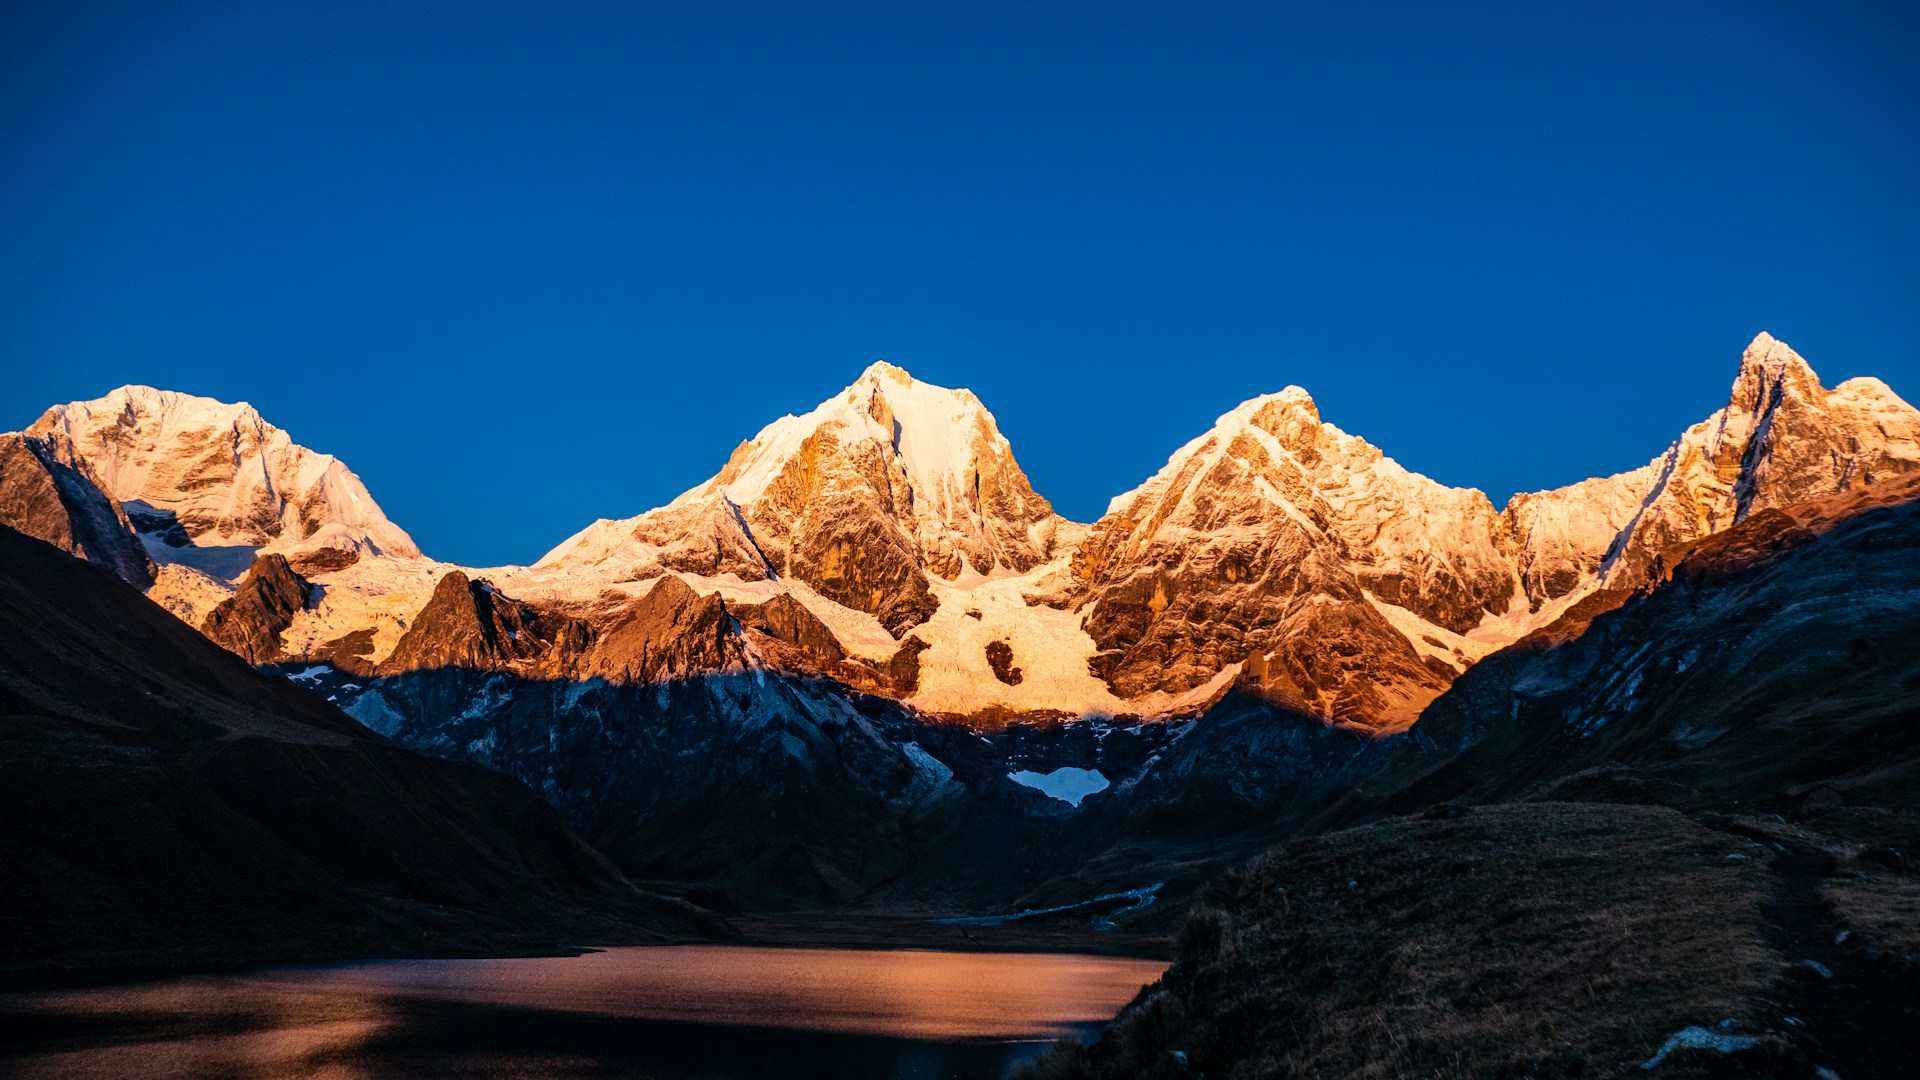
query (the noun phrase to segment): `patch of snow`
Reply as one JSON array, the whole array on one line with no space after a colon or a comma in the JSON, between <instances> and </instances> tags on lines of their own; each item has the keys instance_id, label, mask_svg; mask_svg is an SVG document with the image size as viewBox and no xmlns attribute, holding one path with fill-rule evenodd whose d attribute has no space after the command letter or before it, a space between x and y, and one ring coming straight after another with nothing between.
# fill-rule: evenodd
<instances>
[{"instance_id":1,"label":"patch of snow","mask_svg":"<svg viewBox=\"0 0 1920 1080\"><path fill-rule=\"evenodd\" d=\"M1010 773L1009 779L1022 786L1039 791L1051 798L1078 807L1085 798L1109 787L1108 779L1096 770L1073 767L1060 767L1045 773L1023 770Z\"/></svg>"},{"instance_id":2,"label":"patch of snow","mask_svg":"<svg viewBox=\"0 0 1920 1080\"><path fill-rule=\"evenodd\" d=\"M919 773L931 786L938 787L953 779L954 775L949 767L916 743L903 743L900 748Z\"/></svg>"},{"instance_id":3,"label":"patch of snow","mask_svg":"<svg viewBox=\"0 0 1920 1080\"><path fill-rule=\"evenodd\" d=\"M393 736L404 723L404 716L392 708L378 690L372 690L344 706L344 710L370 729L383 735Z\"/></svg>"},{"instance_id":4,"label":"patch of snow","mask_svg":"<svg viewBox=\"0 0 1920 1080\"><path fill-rule=\"evenodd\" d=\"M1057 710L1081 716L1113 714L1128 709L1130 704L1114 695L1108 685L1093 675L1087 665L1097 646L1073 613L1023 601L1036 579L1058 568L1049 564L1020 577L962 577L960 585L934 580L931 585L940 605L933 617L914 631L931 646L919 655L919 685L907 703L926 712L967 715L984 709ZM1012 649L1012 663L1022 673L1019 685L1007 685L995 676L986 658L986 646L1002 640Z\"/></svg>"},{"instance_id":5,"label":"patch of snow","mask_svg":"<svg viewBox=\"0 0 1920 1080\"><path fill-rule=\"evenodd\" d=\"M1642 1064L1641 1070L1651 1070L1657 1067L1671 1054L1679 1050L1692 1049L1728 1054L1749 1050L1758 1045L1759 1039L1754 1036L1734 1035L1719 1033L1701 1026L1690 1026L1674 1034L1662 1045L1653 1058Z\"/></svg>"},{"instance_id":6,"label":"patch of snow","mask_svg":"<svg viewBox=\"0 0 1920 1080\"><path fill-rule=\"evenodd\" d=\"M1371 606L1408 640L1419 655L1438 659L1460 671L1507 644L1459 634L1429 622L1410 610L1389 603L1363 590L1363 595Z\"/></svg>"},{"instance_id":7,"label":"patch of snow","mask_svg":"<svg viewBox=\"0 0 1920 1080\"><path fill-rule=\"evenodd\" d=\"M162 562L157 565L154 582L145 595L191 626L198 628L213 608L233 595L235 586L204 571L183 564Z\"/></svg>"}]
</instances>

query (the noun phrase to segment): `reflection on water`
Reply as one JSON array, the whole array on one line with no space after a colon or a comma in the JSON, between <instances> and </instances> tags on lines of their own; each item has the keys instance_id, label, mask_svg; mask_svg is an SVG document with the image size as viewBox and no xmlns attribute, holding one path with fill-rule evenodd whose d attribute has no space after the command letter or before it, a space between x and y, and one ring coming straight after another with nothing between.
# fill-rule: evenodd
<instances>
[{"instance_id":1,"label":"reflection on water","mask_svg":"<svg viewBox=\"0 0 1920 1080\"><path fill-rule=\"evenodd\" d=\"M614 949L575 958L415 961L277 969L230 976L200 976L107 988L0 995L0 1073L41 1077L87 1076L368 1077L620 1076L654 1078L779 1076L886 1077L998 1077L1060 1035L1090 1032L1160 973L1165 964L1134 959L1064 955L700 947Z\"/></svg>"}]
</instances>

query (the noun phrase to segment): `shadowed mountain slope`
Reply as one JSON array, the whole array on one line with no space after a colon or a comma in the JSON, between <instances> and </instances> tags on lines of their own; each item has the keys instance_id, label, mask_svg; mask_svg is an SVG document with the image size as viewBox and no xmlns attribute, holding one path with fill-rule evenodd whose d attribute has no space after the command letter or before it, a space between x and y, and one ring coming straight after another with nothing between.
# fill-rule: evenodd
<instances>
[{"instance_id":1,"label":"shadowed mountain slope","mask_svg":"<svg viewBox=\"0 0 1920 1080\"><path fill-rule=\"evenodd\" d=\"M10 529L0 528L0 821L0 866L0 973L13 979L169 965L322 958L547 950L584 941L685 940L725 933L720 920L687 904L637 891L522 785L476 766L442 761L392 745L304 688L252 670L102 569Z\"/></svg>"}]
</instances>

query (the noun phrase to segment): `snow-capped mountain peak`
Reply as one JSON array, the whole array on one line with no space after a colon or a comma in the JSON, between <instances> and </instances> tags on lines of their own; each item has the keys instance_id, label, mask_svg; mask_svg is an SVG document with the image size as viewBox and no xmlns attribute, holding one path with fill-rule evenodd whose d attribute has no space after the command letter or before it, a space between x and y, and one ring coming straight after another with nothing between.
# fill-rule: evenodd
<instances>
[{"instance_id":1,"label":"snow-capped mountain peak","mask_svg":"<svg viewBox=\"0 0 1920 1080\"><path fill-rule=\"evenodd\" d=\"M542 558L541 568L613 565L635 579L663 572L736 575L741 578L796 577L842 605L875 615L895 634L924 621L937 606L927 591L928 576L946 581L1024 572L1052 558L1058 518L1047 501L1035 493L991 415L973 393L924 383L897 366L876 362L845 389L804 414L781 417L738 447L718 474L659 509L627 520L596 523Z\"/></svg>"},{"instance_id":2,"label":"snow-capped mountain peak","mask_svg":"<svg viewBox=\"0 0 1920 1080\"><path fill-rule=\"evenodd\" d=\"M1402 725L1480 656L1550 623L1597 589L1637 589L1697 541L1757 513L1920 469L1920 414L1877 379L1857 378L1828 390L1795 350L1763 333L1745 350L1724 404L1642 468L1514 498L1499 512L1478 489L1449 487L1401 466L1373 445L1327 421L1308 392L1295 385L1239 403L1089 527L1063 521L1032 488L990 413L972 392L925 383L896 365L878 362L810 411L778 419L741 444L717 474L664 506L628 519L596 521L531 568L499 567L486 573L511 596L601 629L664 586L716 603L709 629L765 604L763 638L742 638L745 660L810 648L807 669L944 714L1190 710L1238 686L1323 718L1381 729ZM197 567L162 565L149 595L197 623L259 552L279 553L325 589L281 634L288 655L383 661L448 568L423 560L338 460L300 448L249 406L130 386L100 399L58 407L0 452L0 511L51 542L145 578L135 527L156 561ZM304 552L314 546L352 547L358 554Z\"/></svg>"},{"instance_id":3,"label":"snow-capped mountain peak","mask_svg":"<svg viewBox=\"0 0 1920 1080\"><path fill-rule=\"evenodd\" d=\"M782 416L739 447L720 474L683 494L669 505L683 505L720 495L743 507L764 498L795 457L808 451L809 441L828 429L842 442L869 444L881 450L909 479L913 498L933 501L935 513L948 514L971 485L983 457L1011 457L1011 448L990 415L970 391L949 389L922 382L895 365L877 361L843 391L806 414Z\"/></svg>"},{"instance_id":4,"label":"snow-capped mountain peak","mask_svg":"<svg viewBox=\"0 0 1920 1080\"><path fill-rule=\"evenodd\" d=\"M417 556L418 550L409 536L388 519L357 476L338 459L300 446L245 402L234 403L131 384L96 399L52 407L26 433L62 443L87 461L105 493L129 509L142 532L173 537L169 542L149 545L164 562L171 546L252 548L334 546L387 555Z\"/></svg>"}]
</instances>

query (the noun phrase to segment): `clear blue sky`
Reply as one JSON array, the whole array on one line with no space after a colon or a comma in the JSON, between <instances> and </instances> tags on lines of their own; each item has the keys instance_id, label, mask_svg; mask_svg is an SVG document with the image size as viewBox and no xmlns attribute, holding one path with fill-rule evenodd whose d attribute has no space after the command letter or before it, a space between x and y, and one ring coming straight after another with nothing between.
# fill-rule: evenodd
<instances>
[{"instance_id":1,"label":"clear blue sky","mask_svg":"<svg viewBox=\"0 0 1920 1080\"><path fill-rule=\"evenodd\" d=\"M877 357L986 400L1039 488L1069 516L1088 520L1239 400L1295 382L1315 394L1324 416L1435 479L1506 495L1640 465L1723 400L1742 345L1764 328L1798 347L1828 380L1873 373L1920 400L1920 18L1913 3L1538 4L682 4L6 3L0 45L0 428L24 427L46 406L138 381L253 404L307 445L341 455L432 555L478 564L529 560L593 518L637 513L702 480L765 421L828 397Z\"/></svg>"}]
</instances>

